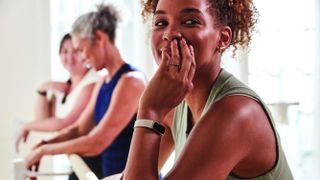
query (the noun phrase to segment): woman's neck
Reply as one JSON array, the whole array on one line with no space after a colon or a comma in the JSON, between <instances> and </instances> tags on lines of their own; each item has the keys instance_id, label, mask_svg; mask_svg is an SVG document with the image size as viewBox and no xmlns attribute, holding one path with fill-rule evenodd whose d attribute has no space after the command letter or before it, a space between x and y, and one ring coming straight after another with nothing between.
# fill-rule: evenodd
<instances>
[{"instance_id":1,"label":"woman's neck","mask_svg":"<svg viewBox=\"0 0 320 180\"><path fill-rule=\"evenodd\" d=\"M112 54L107 57L110 58L106 60L106 64L105 67L108 71L109 76L111 77L115 76L114 75L125 62L122 58L117 48L116 47L112 49L111 52L109 50L108 55L109 53Z\"/></svg>"},{"instance_id":2,"label":"woman's neck","mask_svg":"<svg viewBox=\"0 0 320 180\"><path fill-rule=\"evenodd\" d=\"M74 89L80 82L89 70L86 70L84 71L72 74L71 75L70 79L71 79L72 84L71 85L71 89Z\"/></svg>"},{"instance_id":3,"label":"woman's neck","mask_svg":"<svg viewBox=\"0 0 320 180\"><path fill-rule=\"evenodd\" d=\"M193 119L193 123L200 119L203 110L206 103L212 87L216 80L221 70L220 63L216 63L216 65L209 66L207 65L201 68L201 70L197 70L197 71L193 80L194 86L194 87L188 94L185 99L192 113Z\"/></svg>"}]
</instances>

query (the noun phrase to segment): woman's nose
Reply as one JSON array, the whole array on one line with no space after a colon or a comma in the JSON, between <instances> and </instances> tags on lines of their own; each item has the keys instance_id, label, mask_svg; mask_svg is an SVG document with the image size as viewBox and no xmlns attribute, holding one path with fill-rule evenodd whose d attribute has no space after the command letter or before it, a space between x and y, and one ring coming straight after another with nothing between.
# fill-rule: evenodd
<instances>
[{"instance_id":1,"label":"woman's nose","mask_svg":"<svg viewBox=\"0 0 320 180\"><path fill-rule=\"evenodd\" d=\"M162 40L172 41L174 39L181 39L182 37L182 33L180 31L174 30L169 30L165 32L164 32L162 36Z\"/></svg>"}]
</instances>

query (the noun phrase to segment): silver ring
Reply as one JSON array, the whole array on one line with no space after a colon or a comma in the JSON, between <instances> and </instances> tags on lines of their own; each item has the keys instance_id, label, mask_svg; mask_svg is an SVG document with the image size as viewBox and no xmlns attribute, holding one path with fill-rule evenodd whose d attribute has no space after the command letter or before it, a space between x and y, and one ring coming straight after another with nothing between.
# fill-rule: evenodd
<instances>
[{"instance_id":1,"label":"silver ring","mask_svg":"<svg viewBox=\"0 0 320 180\"><path fill-rule=\"evenodd\" d=\"M175 67L180 68L180 64L169 64L167 65Z\"/></svg>"}]
</instances>

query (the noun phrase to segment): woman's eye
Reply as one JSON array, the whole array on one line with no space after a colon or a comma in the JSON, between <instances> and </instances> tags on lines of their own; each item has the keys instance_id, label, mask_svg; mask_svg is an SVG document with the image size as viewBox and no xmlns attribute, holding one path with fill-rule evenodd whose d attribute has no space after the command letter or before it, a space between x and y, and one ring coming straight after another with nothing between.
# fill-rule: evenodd
<instances>
[{"instance_id":1,"label":"woman's eye","mask_svg":"<svg viewBox=\"0 0 320 180\"><path fill-rule=\"evenodd\" d=\"M158 21L154 23L154 26L157 27L162 27L167 25L167 22L165 21Z\"/></svg>"},{"instance_id":2,"label":"woman's eye","mask_svg":"<svg viewBox=\"0 0 320 180\"><path fill-rule=\"evenodd\" d=\"M200 24L199 23L198 21L191 19L187 19L189 20L186 20L182 23L189 26Z\"/></svg>"}]
</instances>

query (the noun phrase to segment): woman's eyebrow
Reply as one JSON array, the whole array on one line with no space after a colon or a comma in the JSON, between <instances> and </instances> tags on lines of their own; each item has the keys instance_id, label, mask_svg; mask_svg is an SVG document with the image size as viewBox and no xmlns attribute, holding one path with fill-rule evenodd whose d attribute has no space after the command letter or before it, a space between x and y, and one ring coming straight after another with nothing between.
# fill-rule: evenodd
<instances>
[{"instance_id":1,"label":"woman's eyebrow","mask_svg":"<svg viewBox=\"0 0 320 180\"><path fill-rule=\"evenodd\" d=\"M199 9L193 8L185 8L181 10L180 13L193 13L202 14L202 13Z\"/></svg>"},{"instance_id":2,"label":"woman's eyebrow","mask_svg":"<svg viewBox=\"0 0 320 180\"><path fill-rule=\"evenodd\" d=\"M202 14L202 13L199 9L190 7L191 8L185 8L180 11L180 13L185 14L194 13L198 14ZM156 10L154 13L154 15L163 15L168 14L163 10Z\"/></svg>"},{"instance_id":3,"label":"woman's eyebrow","mask_svg":"<svg viewBox=\"0 0 320 180\"><path fill-rule=\"evenodd\" d=\"M166 12L162 10L156 10L154 13L154 15L163 14L161 15L166 14Z\"/></svg>"}]
</instances>

